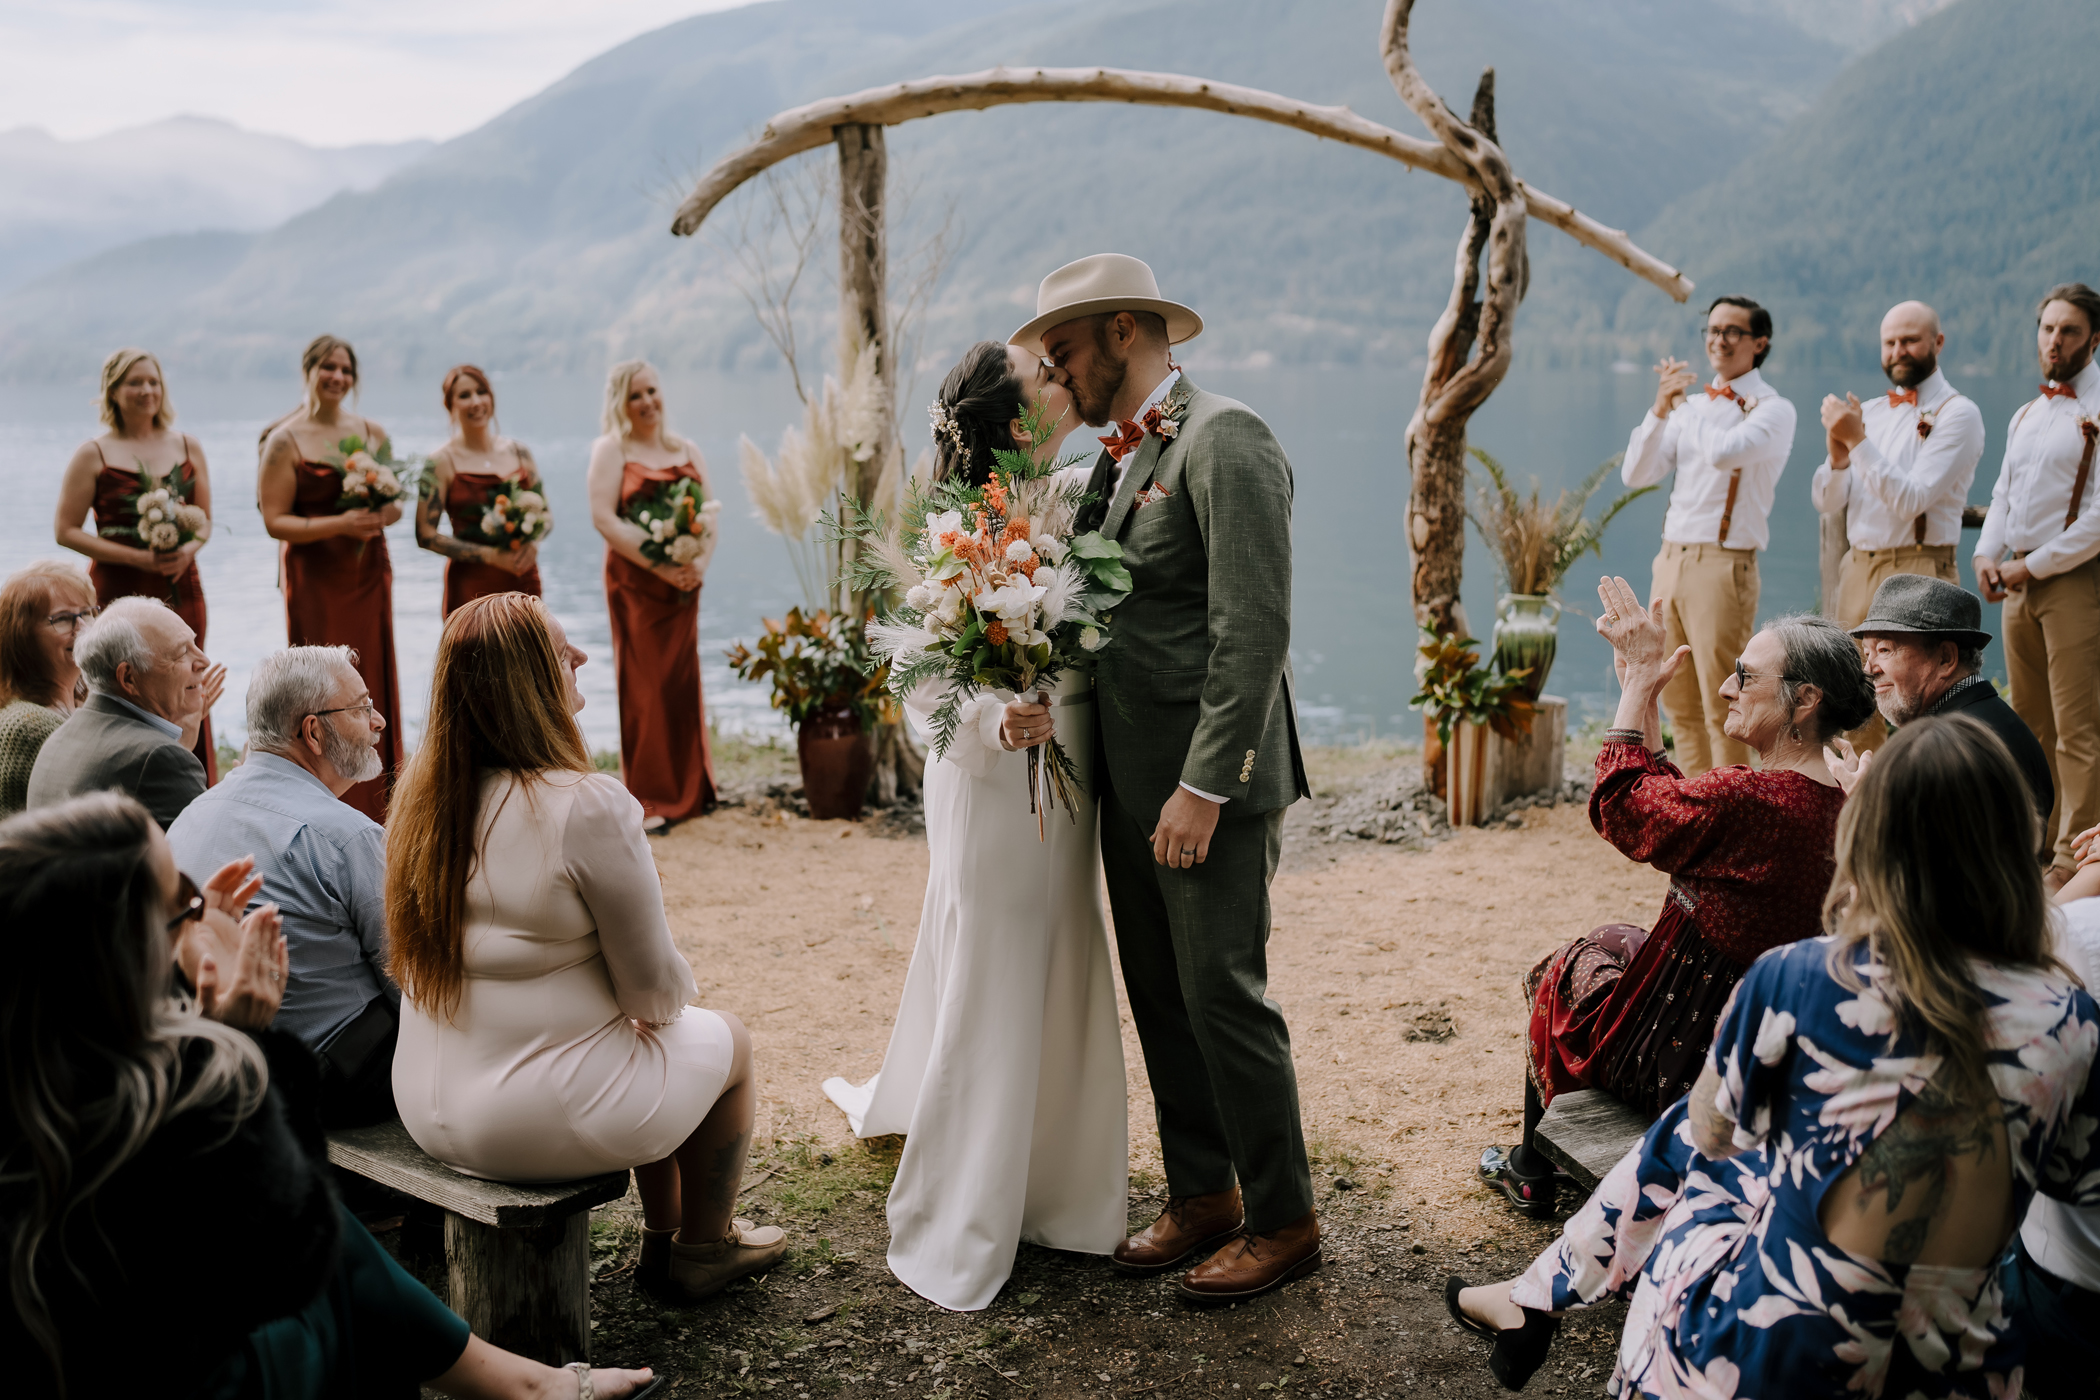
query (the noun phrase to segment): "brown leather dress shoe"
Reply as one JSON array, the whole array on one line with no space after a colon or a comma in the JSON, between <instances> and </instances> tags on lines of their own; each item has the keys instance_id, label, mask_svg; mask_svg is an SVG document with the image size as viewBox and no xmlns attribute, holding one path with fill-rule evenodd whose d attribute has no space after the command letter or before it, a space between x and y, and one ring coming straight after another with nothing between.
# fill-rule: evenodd
<instances>
[{"instance_id":1,"label":"brown leather dress shoe","mask_svg":"<svg viewBox=\"0 0 2100 1400\"><path fill-rule=\"evenodd\" d=\"M1243 1233L1236 1244L1226 1246L1186 1274L1177 1290L1185 1298L1198 1303L1228 1303L1249 1300L1317 1270L1321 1266L1320 1231L1315 1212L1308 1212L1298 1220L1267 1234Z\"/></svg>"},{"instance_id":2,"label":"brown leather dress shoe","mask_svg":"<svg viewBox=\"0 0 2100 1400\"><path fill-rule=\"evenodd\" d=\"M1111 1254L1112 1267L1134 1277L1155 1275L1183 1265L1196 1256L1218 1248L1239 1233L1245 1220L1238 1186L1225 1191L1192 1197L1170 1197L1165 1211L1142 1232L1123 1241Z\"/></svg>"}]
</instances>

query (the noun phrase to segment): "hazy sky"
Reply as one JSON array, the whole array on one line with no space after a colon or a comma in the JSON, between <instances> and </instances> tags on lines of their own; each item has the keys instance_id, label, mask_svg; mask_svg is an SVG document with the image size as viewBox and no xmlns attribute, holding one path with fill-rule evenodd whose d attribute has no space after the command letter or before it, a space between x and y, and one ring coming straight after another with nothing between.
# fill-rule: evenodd
<instances>
[{"instance_id":1,"label":"hazy sky","mask_svg":"<svg viewBox=\"0 0 2100 1400\"><path fill-rule=\"evenodd\" d=\"M619 42L688 15L733 7L751 0L0 0L0 129L36 125L68 139L89 136L178 114L206 115L324 145L452 136L470 129Z\"/></svg>"}]
</instances>

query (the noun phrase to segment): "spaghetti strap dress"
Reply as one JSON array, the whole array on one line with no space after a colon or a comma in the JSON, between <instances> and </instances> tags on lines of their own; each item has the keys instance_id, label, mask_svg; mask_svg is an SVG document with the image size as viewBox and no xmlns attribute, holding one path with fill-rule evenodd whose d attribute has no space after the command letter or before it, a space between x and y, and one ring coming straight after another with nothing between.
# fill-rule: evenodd
<instances>
[{"instance_id":1,"label":"spaghetti strap dress","mask_svg":"<svg viewBox=\"0 0 2100 1400\"><path fill-rule=\"evenodd\" d=\"M194 558L185 570L172 578L154 571L93 561L88 570L96 590L98 607L106 607L119 598L130 596L150 597L166 603L194 632L200 650L206 647L208 612L199 570ZM97 534L105 536L112 530L135 530L140 522L132 500L142 485L137 472L110 466L105 453L97 479L92 511ZM216 749L208 713L203 719L193 751L203 764L207 786L216 784ZM187 453L187 437L183 438L184 458L169 474L170 482L181 486L186 497L194 491L198 474Z\"/></svg>"},{"instance_id":2,"label":"spaghetti strap dress","mask_svg":"<svg viewBox=\"0 0 2100 1400\"><path fill-rule=\"evenodd\" d=\"M362 541L338 536L301 544L285 544L282 554L282 574L289 645L344 645L357 652L357 668L386 724L378 745L383 770L377 778L351 786L342 799L376 821L384 823L388 794L403 753L398 679L393 633L390 556L384 536ZM329 463L301 460L296 467L297 481L292 513L308 519L336 515L341 491L342 474Z\"/></svg>"},{"instance_id":3,"label":"spaghetti strap dress","mask_svg":"<svg viewBox=\"0 0 2100 1400\"><path fill-rule=\"evenodd\" d=\"M538 490L537 479L529 471L512 478L489 473L455 471L443 502L455 538L479 541L481 520L492 498L507 488ZM536 565L520 574L477 561L451 559L446 564L442 615L448 617L455 609L476 598L512 591L542 596L542 581Z\"/></svg>"},{"instance_id":4,"label":"spaghetti strap dress","mask_svg":"<svg viewBox=\"0 0 2100 1400\"><path fill-rule=\"evenodd\" d=\"M649 816L675 821L703 814L716 804L716 788L706 726L698 650L699 591L680 591L647 570L607 550L604 579L609 611L620 716L622 780ZM637 496L682 476L699 481L699 471L691 460L668 468L654 468L630 461L624 464L619 502L623 515Z\"/></svg>"}]
</instances>

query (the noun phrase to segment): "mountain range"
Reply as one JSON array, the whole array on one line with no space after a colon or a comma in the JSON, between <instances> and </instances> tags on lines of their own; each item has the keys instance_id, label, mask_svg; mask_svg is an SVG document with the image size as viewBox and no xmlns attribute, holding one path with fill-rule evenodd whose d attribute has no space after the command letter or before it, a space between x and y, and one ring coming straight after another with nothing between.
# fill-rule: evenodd
<instances>
[{"instance_id":1,"label":"mountain range","mask_svg":"<svg viewBox=\"0 0 2100 1400\"><path fill-rule=\"evenodd\" d=\"M414 374L469 356L508 370L592 371L627 353L687 366L765 363L772 354L736 285L730 239L750 190L731 199L695 241L668 236L669 212L693 177L784 107L903 78L1011 66L1100 64L1191 73L1338 104L1405 131L1421 130L1393 93L1375 53L1381 0L1074 0L1053 9L1001 0L775 0L678 22L602 55L478 129L264 231L189 231L127 243L50 272L0 299L0 375L84 377L113 343L142 343L220 374L276 372L321 328L353 338L366 364ZM1420 0L1412 34L1417 62L1453 107L1465 110L1482 66L1496 66L1500 134L1518 172L1687 270L1702 294L1690 312L1539 222L1531 226L1533 278L1516 339L1527 360L1610 362L1677 346L1708 292L1751 289L1775 307L1785 354L1857 356L1898 287L1989 326L1964 341L1971 356L2016 357L2030 283L2085 273L2069 231L2094 194L2084 159L2026 160L2038 108L2054 111L2053 148L2091 153L2100 98L2084 95L2078 57L2100 39L2100 7L2070 0ZM1025 318L1041 274L1081 253L1116 247L1152 261L1168 293L1204 306L1210 327L1190 359L1210 363L1413 361L1445 297L1466 206L1457 185L1298 133L1205 113L1046 103L914 122L891 130L893 186L911 192L891 231L900 261L937 224L954 230L954 256L926 317L930 361Z\"/></svg>"}]
</instances>

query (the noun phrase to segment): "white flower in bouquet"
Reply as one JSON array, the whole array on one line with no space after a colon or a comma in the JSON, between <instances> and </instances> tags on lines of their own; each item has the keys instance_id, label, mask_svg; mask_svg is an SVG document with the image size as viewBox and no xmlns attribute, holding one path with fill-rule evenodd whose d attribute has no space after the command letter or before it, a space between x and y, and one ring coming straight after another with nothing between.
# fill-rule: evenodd
<instances>
[{"instance_id":1,"label":"white flower in bouquet","mask_svg":"<svg viewBox=\"0 0 2100 1400\"><path fill-rule=\"evenodd\" d=\"M145 532L149 548L158 551L171 551L181 544L181 532L178 526L169 521L163 521L148 526Z\"/></svg>"},{"instance_id":2,"label":"white flower in bouquet","mask_svg":"<svg viewBox=\"0 0 2100 1400\"><path fill-rule=\"evenodd\" d=\"M1053 629L1075 615L1087 588L1087 581L1077 568L1069 564L1062 564L1050 569L1038 569L1035 578L1042 591L1042 626Z\"/></svg>"},{"instance_id":3,"label":"white flower in bouquet","mask_svg":"<svg viewBox=\"0 0 2100 1400\"><path fill-rule=\"evenodd\" d=\"M1098 651L1105 643L1105 639L1099 628L1087 627L1080 630L1079 643L1082 649L1090 653Z\"/></svg>"},{"instance_id":4,"label":"white flower in bouquet","mask_svg":"<svg viewBox=\"0 0 2100 1400\"><path fill-rule=\"evenodd\" d=\"M506 520L501 510L490 508L484 515L480 524L482 534L492 539L501 537L505 530Z\"/></svg>"},{"instance_id":5,"label":"white flower in bouquet","mask_svg":"<svg viewBox=\"0 0 2100 1400\"><path fill-rule=\"evenodd\" d=\"M1003 622L1011 624L1026 623L1045 592L1043 587L1031 584L1025 577L1017 577L1006 584L980 591L973 600L980 613L994 614Z\"/></svg>"},{"instance_id":6,"label":"white flower in bouquet","mask_svg":"<svg viewBox=\"0 0 2100 1400\"><path fill-rule=\"evenodd\" d=\"M158 508L149 508L142 513L142 520L148 524L154 524L162 521L166 518L164 512Z\"/></svg>"},{"instance_id":7,"label":"white flower in bouquet","mask_svg":"<svg viewBox=\"0 0 2100 1400\"><path fill-rule=\"evenodd\" d=\"M961 623L965 605L965 596L959 588L944 587L938 604L932 616L943 628L953 629Z\"/></svg>"},{"instance_id":8,"label":"white flower in bouquet","mask_svg":"<svg viewBox=\"0 0 2100 1400\"><path fill-rule=\"evenodd\" d=\"M533 491L527 490L516 493L512 498L513 505L521 511L530 514L545 512L546 503L542 495Z\"/></svg>"},{"instance_id":9,"label":"white flower in bouquet","mask_svg":"<svg viewBox=\"0 0 2100 1400\"><path fill-rule=\"evenodd\" d=\"M1034 551L1032 544L1026 539L1015 539L1005 547L1004 556L1009 563L1022 563L1033 557Z\"/></svg>"},{"instance_id":10,"label":"white flower in bouquet","mask_svg":"<svg viewBox=\"0 0 2100 1400\"><path fill-rule=\"evenodd\" d=\"M210 530L210 520L202 508L192 504L184 504L177 507L174 512L174 518L180 529L200 540L208 537Z\"/></svg>"},{"instance_id":11,"label":"white flower in bouquet","mask_svg":"<svg viewBox=\"0 0 2100 1400\"><path fill-rule=\"evenodd\" d=\"M378 466L370 475L370 480L383 492L390 495L400 495L400 482L391 470L383 466Z\"/></svg>"},{"instance_id":12,"label":"white flower in bouquet","mask_svg":"<svg viewBox=\"0 0 2100 1400\"><path fill-rule=\"evenodd\" d=\"M545 532L549 518L542 512L528 512L520 520L520 536L528 541L536 539Z\"/></svg>"},{"instance_id":13,"label":"white flower in bouquet","mask_svg":"<svg viewBox=\"0 0 2100 1400\"><path fill-rule=\"evenodd\" d=\"M675 539L668 545L668 554L673 562L680 565L690 564L701 556L705 545L701 538L690 534L682 534Z\"/></svg>"},{"instance_id":14,"label":"white flower in bouquet","mask_svg":"<svg viewBox=\"0 0 2100 1400\"><path fill-rule=\"evenodd\" d=\"M929 541L937 541L942 534L961 531L963 527L962 514L958 509L928 515L926 519L926 536Z\"/></svg>"},{"instance_id":15,"label":"white flower in bouquet","mask_svg":"<svg viewBox=\"0 0 2100 1400\"><path fill-rule=\"evenodd\" d=\"M1052 565L1059 565L1063 563L1067 553L1067 549L1063 542L1047 534L1039 534L1029 541L1032 550L1039 558Z\"/></svg>"},{"instance_id":16,"label":"white flower in bouquet","mask_svg":"<svg viewBox=\"0 0 2100 1400\"><path fill-rule=\"evenodd\" d=\"M932 613L940 601L944 590L937 585L927 582L923 582L910 588L905 595L907 605L922 613Z\"/></svg>"}]
</instances>

